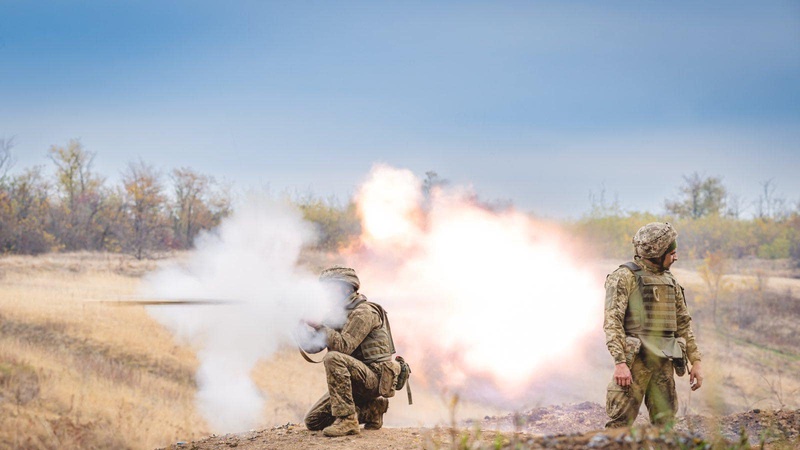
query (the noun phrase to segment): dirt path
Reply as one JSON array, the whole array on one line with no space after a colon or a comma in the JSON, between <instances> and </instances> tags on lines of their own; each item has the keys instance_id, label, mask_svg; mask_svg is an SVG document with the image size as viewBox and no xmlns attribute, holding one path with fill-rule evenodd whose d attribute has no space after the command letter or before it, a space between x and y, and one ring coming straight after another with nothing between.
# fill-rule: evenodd
<instances>
[{"instance_id":1,"label":"dirt path","mask_svg":"<svg viewBox=\"0 0 800 450\"><path fill-rule=\"evenodd\" d=\"M791 291L791 296L795 298L800 298L800 279L781 277L766 277L766 289L781 294ZM705 284L699 273L695 271L676 268L672 270L676 277L682 284L696 288L702 288ZM738 289L757 286L758 281L757 277L753 275L730 274L723 277L730 287Z\"/></svg>"}]
</instances>

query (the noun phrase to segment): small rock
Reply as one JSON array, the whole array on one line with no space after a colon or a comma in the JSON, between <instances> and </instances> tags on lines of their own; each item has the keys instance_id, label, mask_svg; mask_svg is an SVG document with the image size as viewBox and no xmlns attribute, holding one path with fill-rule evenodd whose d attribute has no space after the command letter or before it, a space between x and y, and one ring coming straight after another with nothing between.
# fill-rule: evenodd
<instances>
[{"instance_id":1,"label":"small rock","mask_svg":"<svg viewBox=\"0 0 800 450\"><path fill-rule=\"evenodd\" d=\"M602 447L609 443L609 439L607 435L599 434L591 438L591 439L587 445L587 447L592 448L597 448Z\"/></svg>"}]
</instances>

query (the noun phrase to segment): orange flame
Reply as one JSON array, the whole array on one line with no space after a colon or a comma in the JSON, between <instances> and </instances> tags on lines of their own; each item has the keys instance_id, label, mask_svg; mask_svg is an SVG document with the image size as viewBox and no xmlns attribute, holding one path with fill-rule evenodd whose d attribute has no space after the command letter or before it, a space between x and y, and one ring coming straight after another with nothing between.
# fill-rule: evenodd
<instances>
[{"instance_id":1,"label":"orange flame","mask_svg":"<svg viewBox=\"0 0 800 450\"><path fill-rule=\"evenodd\" d=\"M513 209L497 212L477 204L468 190L463 188L435 189L427 199L423 197L420 181L411 172L377 165L356 197L362 223L362 251L352 257L362 279L363 291L383 304L390 312L396 342L408 360L421 362L424 369L415 371L414 376L450 390L469 389L486 382L504 396L517 395L539 374L578 357L575 350L589 333L600 328L603 297L602 284L590 271L583 269L574 256L575 252L557 227L543 223Z\"/></svg>"}]
</instances>

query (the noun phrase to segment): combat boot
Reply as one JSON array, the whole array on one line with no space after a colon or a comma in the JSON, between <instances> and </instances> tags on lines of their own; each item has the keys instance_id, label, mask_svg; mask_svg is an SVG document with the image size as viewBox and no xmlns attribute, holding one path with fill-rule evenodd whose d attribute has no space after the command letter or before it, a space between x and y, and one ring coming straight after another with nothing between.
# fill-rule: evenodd
<instances>
[{"instance_id":1,"label":"combat boot","mask_svg":"<svg viewBox=\"0 0 800 450\"><path fill-rule=\"evenodd\" d=\"M330 437L336 437L354 434L360 434L360 430L357 416L354 412L352 415L341 417L337 417L333 424L323 429L323 435Z\"/></svg>"},{"instance_id":2,"label":"combat boot","mask_svg":"<svg viewBox=\"0 0 800 450\"><path fill-rule=\"evenodd\" d=\"M366 404L364 417L365 429L372 430L378 430L382 427L383 421L383 415L388 411L389 400L383 397L379 397Z\"/></svg>"}]
</instances>

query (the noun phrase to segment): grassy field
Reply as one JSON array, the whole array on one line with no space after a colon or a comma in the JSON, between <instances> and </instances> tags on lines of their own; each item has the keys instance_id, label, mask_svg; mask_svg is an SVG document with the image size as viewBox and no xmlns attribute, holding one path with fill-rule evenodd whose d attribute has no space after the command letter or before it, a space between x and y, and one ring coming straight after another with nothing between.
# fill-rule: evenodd
<instances>
[{"instance_id":1,"label":"grassy field","mask_svg":"<svg viewBox=\"0 0 800 450\"><path fill-rule=\"evenodd\" d=\"M141 275L157 267L153 261L137 261L126 256L82 253L35 257L11 256L0 258L0 448L151 448L207 436L211 432L195 408L194 397L196 390L194 375L197 363L193 349L180 344L140 306L118 306L104 302L128 298L135 294ZM324 371L321 365L308 365L293 349L286 349L267 361L260 362L253 371L253 378L268 400L263 416L264 426L301 421L305 411L326 391ZM447 411L445 400L420 392L415 396L416 410L394 407L394 419L413 424L442 419L442 415L428 414L422 411ZM466 404L463 409L478 414L493 409Z\"/></svg>"},{"instance_id":2,"label":"grassy field","mask_svg":"<svg viewBox=\"0 0 800 450\"><path fill-rule=\"evenodd\" d=\"M37 257L7 256L0 259L0 448L150 448L203 437L211 433L194 406L196 357L192 349L178 343L139 306L122 307L103 302L133 296L143 274L157 267L154 262L140 262L120 255L66 254ZM800 330L799 279L772 278L766 284L756 276L743 273L732 276L730 289L719 299L716 325L703 281L692 270L676 270L676 275L687 286L702 348L705 354L706 387L691 394L683 380L679 383L682 413L727 414L753 408L797 408L800 389L800 346L795 338ZM255 367L253 378L269 400L263 415L264 427L302 420L303 412L326 390L321 365L309 366L289 349ZM417 390L413 409L395 401L388 424L417 425L447 418L447 398ZM491 408L465 403L460 406L459 418L499 413ZM592 389L585 400L601 402L603 393ZM595 370L610 372L610 363Z\"/></svg>"},{"instance_id":3,"label":"grassy field","mask_svg":"<svg viewBox=\"0 0 800 450\"><path fill-rule=\"evenodd\" d=\"M756 408L766 409L797 408L800 404L800 341L796 337L800 331L800 279L772 276L769 268L776 265L766 260L762 266L725 275L717 296L716 309L713 304L713 291L696 271L677 269L673 271L682 284L687 288L687 297L693 317L694 328L704 355L704 366L707 378L705 388L692 394L688 389L678 394L686 406L704 414L724 415ZM779 275L785 275L784 269L774 271Z\"/></svg>"},{"instance_id":4,"label":"grassy field","mask_svg":"<svg viewBox=\"0 0 800 450\"><path fill-rule=\"evenodd\" d=\"M192 350L175 345L167 332L151 319L141 307L115 307L101 302L133 294L138 282L137 275L151 268L152 263L134 263L122 257L89 255L62 255L42 258L4 257L0 270L0 394L4 399L0 403L0 448L145 448L203 432L203 423L193 406L195 359Z\"/></svg>"}]
</instances>

